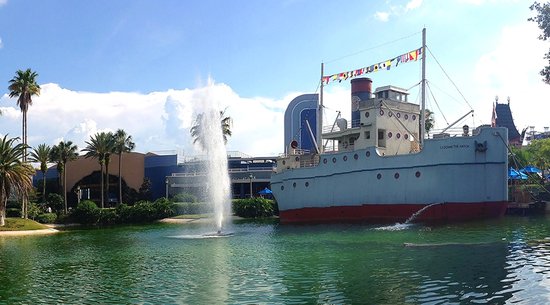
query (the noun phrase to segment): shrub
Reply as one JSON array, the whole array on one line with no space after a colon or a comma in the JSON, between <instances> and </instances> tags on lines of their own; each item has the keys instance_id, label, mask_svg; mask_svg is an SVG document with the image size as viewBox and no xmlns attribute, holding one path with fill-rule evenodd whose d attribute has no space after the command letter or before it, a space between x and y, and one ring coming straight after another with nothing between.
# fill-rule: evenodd
<instances>
[{"instance_id":1,"label":"shrub","mask_svg":"<svg viewBox=\"0 0 550 305\"><path fill-rule=\"evenodd\" d=\"M173 216L175 214L174 209L173 203L165 198L159 198L152 204L154 212L153 216L152 214L153 219L160 219Z\"/></svg>"},{"instance_id":2,"label":"shrub","mask_svg":"<svg viewBox=\"0 0 550 305\"><path fill-rule=\"evenodd\" d=\"M197 197L195 195L188 193L181 193L173 196L172 201L175 203L179 203L183 202L188 203L194 203L198 201Z\"/></svg>"},{"instance_id":3,"label":"shrub","mask_svg":"<svg viewBox=\"0 0 550 305\"><path fill-rule=\"evenodd\" d=\"M182 202L180 203L175 203L173 204L176 216L177 215L202 214L208 213L211 212L212 208L208 205L204 203L194 202L195 203L189 202Z\"/></svg>"},{"instance_id":4,"label":"shrub","mask_svg":"<svg viewBox=\"0 0 550 305\"><path fill-rule=\"evenodd\" d=\"M146 201L141 201L137 202L134 206L128 206L124 204L119 205L116 209L116 213L120 222L125 223L138 223L150 221L172 216L174 213L173 204L168 200L164 198L160 198L153 203Z\"/></svg>"},{"instance_id":5,"label":"shrub","mask_svg":"<svg viewBox=\"0 0 550 305\"><path fill-rule=\"evenodd\" d=\"M47 198L47 207L51 207L53 211L60 211L64 209L64 200L62 196L58 194L54 193L50 193Z\"/></svg>"},{"instance_id":6,"label":"shrub","mask_svg":"<svg viewBox=\"0 0 550 305\"><path fill-rule=\"evenodd\" d=\"M99 220L101 211L93 201L88 200L84 200L79 203L76 208L73 212L72 215L77 222L81 224L96 224Z\"/></svg>"},{"instance_id":7,"label":"shrub","mask_svg":"<svg viewBox=\"0 0 550 305\"><path fill-rule=\"evenodd\" d=\"M37 215L36 220L37 221L41 223L47 224L51 224L56 222L57 218L57 214L53 213L45 213Z\"/></svg>"},{"instance_id":8,"label":"shrub","mask_svg":"<svg viewBox=\"0 0 550 305\"><path fill-rule=\"evenodd\" d=\"M248 199L237 199L232 201L233 212L238 216L246 218L253 218L268 217L273 216L276 209L276 205L274 201L269 199L261 198L252 198Z\"/></svg>"},{"instance_id":9,"label":"shrub","mask_svg":"<svg viewBox=\"0 0 550 305\"><path fill-rule=\"evenodd\" d=\"M99 212L99 217L98 221L100 224L109 225L116 224L118 221L118 216L115 209L111 208L108 208L104 209L100 209Z\"/></svg>"},{"instance_id":10,"label":"shrub","mask_svg":"<svg viewBox=\"0 0 550 305\"><path fill-rule=\"evenodd\" d=\"M42 210L41 209L36 203L32 202L30 202L28 206L28 211L27 209L28 215L28 217L32 219L33 220L35 220L38 215L41 214Z\"/></svg>"},{"instance_id":11,"label":"shrub","mask_svg":"<svg viewBox=\"0 0 550 305\"><path fill-rule=\"evenodd\" d=\"M7 208L6 211L6 217L21 217L21 208Z\"/></svg>"}]
</instances>

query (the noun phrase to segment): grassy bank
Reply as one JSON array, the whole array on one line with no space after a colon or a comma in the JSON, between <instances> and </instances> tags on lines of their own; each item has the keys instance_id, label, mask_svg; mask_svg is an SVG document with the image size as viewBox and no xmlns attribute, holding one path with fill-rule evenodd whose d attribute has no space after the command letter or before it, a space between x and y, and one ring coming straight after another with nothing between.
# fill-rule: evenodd
<instances>
[{"instance_id":1,"label":"grassy bank","mask_svg":"<svg viewBox=\"0 0 550 305\"><path fill-rule=\"evenodd\" d=\"M0 231L14 231L33 230L48 229L48 227L35 221L29 219L15 218L6 218L5 222L5 226L0 226Z\"/></svg>"}]
</instances>

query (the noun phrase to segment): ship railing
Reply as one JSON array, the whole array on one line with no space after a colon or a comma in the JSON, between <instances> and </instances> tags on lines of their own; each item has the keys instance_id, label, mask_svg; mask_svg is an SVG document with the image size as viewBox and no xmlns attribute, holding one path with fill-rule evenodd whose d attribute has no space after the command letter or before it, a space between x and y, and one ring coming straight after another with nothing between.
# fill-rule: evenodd
<instances>
[{"instance_id":1,"label":"ship railing","mask_svg":"<svg viewBox=\"0 0 550 305\"><path fill-rule=\"evenodd\" d=\"M464 132L462 127L454 127L448 129L443 132L444 129L435 129L430 131L428 135L428 138L433 138L438 139L436 138L455 137L459 137L464 136ZM468 134L470 136L479 134L479 130L470 128Z\"/></svg>"}]
</instances>

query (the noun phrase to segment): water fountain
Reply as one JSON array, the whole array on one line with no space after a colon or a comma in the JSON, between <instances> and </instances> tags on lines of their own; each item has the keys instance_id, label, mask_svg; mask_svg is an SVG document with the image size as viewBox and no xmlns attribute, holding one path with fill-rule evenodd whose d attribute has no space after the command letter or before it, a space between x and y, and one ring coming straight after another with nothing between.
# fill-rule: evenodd
<instances>
[{"instance_id":1,"label":"water fountain","mask_svg":"<svg viewBox=\"0 0 550 305\"><path fill-rule=\"evenodd\" d=\"M397 231L405 229L409 227L413 224L413 221L417 218L425 211L433 206L438 205L443 203L437 202L439 203L432 203L425 206L411 215L410 217L406 219L406 221L402 223L397 223L393 225L389 226L385 226L376 228L376 230L380 230Z\"/></svg>"},{"instance_id":2,"label":"water fountain","mask_svg":"<svg viewBox=\"0 0 550 305\"><path fill-rule=\"evenodd\" d=\"M213 205L214 217L215 233L210 235L228 235L222 231L226 222L226 216L230 215L231 207L231 186L228 171L227 153L225 147L221 125L220 108L215 97L210 94L209 89L213 83L209 82L209 84L205 89L205 95L196 105L195 113L201 115L202 117L199 135L201 147L206 153L205 167L206 173L206 183L205 196L208 202Z\"/></svg>"}]
</instances>

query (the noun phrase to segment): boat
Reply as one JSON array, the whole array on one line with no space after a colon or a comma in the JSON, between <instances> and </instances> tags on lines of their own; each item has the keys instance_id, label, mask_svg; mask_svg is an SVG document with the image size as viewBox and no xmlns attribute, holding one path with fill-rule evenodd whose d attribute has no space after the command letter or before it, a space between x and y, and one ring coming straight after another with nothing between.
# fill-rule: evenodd
<instances>
[{"instance_id":1,"label":"boat","mask_svg":"<svg viewBox=\"0 0 550 305\"><path fill-rule=\"evenodd\" d=\"M318 131L314 139L315 149L311 151L300 148L295 141L289 143L287 151L277 159L277 166L271 178L272 192L277 201L281 223L338 222L344 221L402 222L414 215L414 222L446 222L499 217L505 213L508 202L508 190L507 186L508 164L507 152L508 130L502 127L481 127L471 131L465 125L462 134L454 135L443 132L426 139L424 118L421 114L425 113L425 33L424 29L422 49L417 53L422 54L423 65L421 105L409 103L407 90L394 86L383 86L372 92L372 79L363 77L351 79L351 122L340 118L328 130L316 125ZM322 90L321 86L318 116L322 114ZM329 150L325 143L334 143L333 148ZM314 133L308 123L308 127L312 138ZM319 117L316 124L321 125L323 120Z\"/></svg>"}]
</instances>

